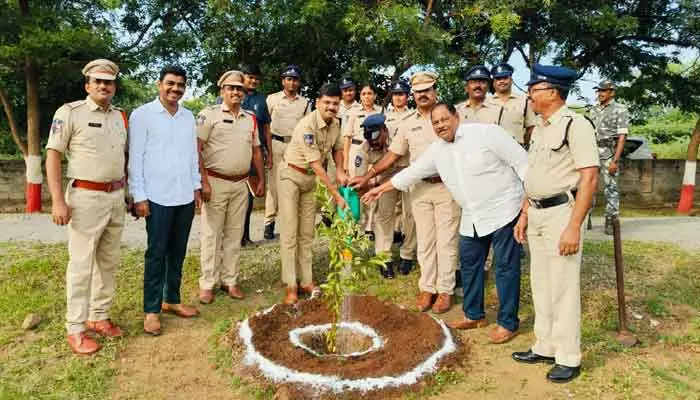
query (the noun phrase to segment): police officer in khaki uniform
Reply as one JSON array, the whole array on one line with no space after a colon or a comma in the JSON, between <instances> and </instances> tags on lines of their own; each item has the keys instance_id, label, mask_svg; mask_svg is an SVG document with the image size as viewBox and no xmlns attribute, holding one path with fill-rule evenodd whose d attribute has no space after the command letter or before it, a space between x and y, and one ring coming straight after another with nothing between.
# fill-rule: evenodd
<instances>
[{"instance_id":1,"label":"police officer in khaki uniform","mask_svg":"<svg viewBox=\"0 0 700 400\"><path fill-rule=\"evenodd\" d=\"M254 189L258 197L264 193L264 170L257 124L254 114L240 108L245 94L242 72L232 70L224 73L217 82L223 98L222 104L210 106L201 111L197 120L197 132L202 181L202 196L204 203L202 208L201 247L201 269L199 301L206 305L214 301L213 288L221 282L221 289L234 299L244 299L244 294L237 286L241 240L243 233L245 215L249 199L247 182L249 167L252 161L260 179Z\"/></svg>"},{"instance_id":2,"label":"police officer in khaki uniform","mask_svg":"<svg viewBox=\"0 0 700 400\"><path fill-rule=\"evenodd\" d=\"M433 313L444 313L450 309L455 285L455 269L457 262L458 231L461 214L460 208L452 198L439 176L426 178L412 189L411 198L413 213L416 223L418 261L421 268L421 276L419 282L420 293L417 300L417 306L421 312L432 308ZM354 186L364 186L372 178L392 166L400 157L410 153L411 162L415 161L431 144L439 139L433 129L429 114L438 97L434 86L437 80L437 75L431 72L418 72L411 77L411 84L418 109L403 118L386 155L362 177L355 178L352 182Z\"/></svg>"},{"instance_id":3,"label":"police officer in khaki uniform","mask_svg":"<svg viewBox=\"0 0 700 400\"><path fill-rule=\"evenodd\" d=\"M535 342L528 351L512 353L512 357L518 362L531 363L556 363L546 376L552 382L567 382L579 375L581 359L580 344L581 311L580 296L580 277L583 223L590 209L597 184L599 160L594 128L585 118L569 109L565 103L570 87L580 74L567 68L534 64L529 85L528 97L533 109L542 118L533 131L528 157L528 171L525 178L526 198L514 233L519 242L529 241L531 257L531 281L535 318L534 326Z\"/></svg>"},{"instance_id":4,"label":"police officer in khaki uniform","mask_svg":"<svg viewBox=\"0 0 700 400\"><path fill-rule=\"evenodd\" d=\"M278 211L278 178L280 162L291 139L294 128L303 116L309 112L309 100L299 94L300 82L302 71L297 65L290 65L282 70L281 75L283 90L269 95L267 99L267 106L271 117L272 155L272 167L269 171L267 191L265 205L265 221L264 238L268 240L274 239L275 223Z\"/></svg>"},{"instance_id":5,"label":"police officer in khaki uniform","mask_svg":"<svg viewBox=\"0 0 700 400\"><path fill-rule=\"evenodd\" d=\"M343 151L346 171L354 171L357 166L353 167L350 160L358 160L357 156L365 151L361 149L365 142L363 124L364 120L370 115L377 114L382 112L382 107L375 104L377 95L375 88L368 84L361 86L360 95L361 109L357 110L350 110L348 115L347 122L341 129L343 133L344 141ZM376 204L362 208L362 216L360 224L364 226L365 234L369 236L370 240L374 240L374 216L376 209ZM351 172L348 176L355 177Z\"/></svg>"},{"instance_id":6,"label":"police officer in khaki uniform","mask_svg":"<svg viewBox=\"0 0 700 400\"><path fill-rule=\"evenodd\" d=\"M499 114L501 107L485 101L491 80L490 71L483 65L475 65L469 69L465 77L466 82L464 89L468 96L467 100L455 106L463 121L473 121L487 123L497 124Z\"/></svg>"},{"instance_id":7,"label":"police officer in khaki uniform","mask_svg":"<svg viewBox=\"0 0 700 400\"><path fill-rule=\"evenodd\" d=\"M339 87L335 84L324 84L320 90L315 110L303 118L295 127L292 138L281 162L279 174L280 253L282 264L282 280L287 286L284 304L291 304L297 302L298 288L304 293L310 294L317 289L312 279L312 249L316 208L314 195L317 179L328 188L339 207L346 208L347 204L329 178L323 166L332 151L336 168L336 180L342 184L347 182L347 177L343 170L342 139L337 113L341 94Z\"/></svg>"},{"instance_id":8,"label":"police officer in khaki uniform","mask_svg":"<svg viewBox=\"0 0 700 400\"><path fill-rule=\"evenodd\" d=\"M413 268L416 251L415 221L412 214L410 196L410 191L397 191L398 195L395 212L394 242L401 242L399 251L400 257L398 269L403 275L408 275ZM410 86L407 82L401 81L397 81L392 84L390 91L392 108L386 114L386 125L389 132L389 143L395 137L401 119L412 111L408 106L408 100L410 92ZM409 155L405 155L396 162L397 171L401 170L409 165Z\"/></svg>"},{"instance_id":9,"label":"police officer in khaki uniform","mask_svg":"<svg viewBox=\"0 0 700 400\"><path fill-rule=\"evenodd\" d=\"M495 93L487 98L486 102L494 105L500 107L497 125L501 126L514 137L521 146L527 148L531 134L536 122L535 115L529 106L526 97L517 95L513 93L512 88L513 83L512 76L514 70L513 67L506 63L502 63L495 66L491 69L492 85Z\"/></svg>"},{"instance_id":10,"label":"police officer in khaki uniform","mask_svg":"<svg viewBox=\"0 0 700 400\"><path fill-rule=\"evenodd\" d=\"M349 164L348 175L352 177L365 175L370 167L379 161L387 153L390 143L388 130L385 124L385 115L378 113L366 117L361 125L362 135L361 144L353 144L352 159ZM393 242L393 232L395 213L394 209L399 197L398 191L394 190L386 193L384 197L373 203L376 234L375 239L375 254L385 254L391 259L391 249ZM368 181L367 187L357 188L362 192L382 184L393 176L397 169L395 166L376 176ZM384 267L380 267L381 274L386 278L391 279L395 278L394 263L390 261ZM360 140L353 137L353 140Z\"/></svg>"},{"instance_id":11,"label":"police officer in khaki uniform","mask_svg":"<svg viewBox=\"0 0 700 400\"><path fill-rule=\"evenodd\" d=\"M52 220L59 225L68 225L68 240L69 262L66 275L67 309L66 318L67 340L72 350L79 354L93 354L102 347L85 332L86 328L104 337L118 337L122 335L121 329L110 321L110 311L115 290L115 273L119 264L120 244L125 215L125 154L127 150L127 134L125 118L122 111L110 104L116 91L116 80L119 70L116 64L108 60L98 59L87 64L81 71L86 78L85 89L88 94L87 99L62 105L54 115L47 146L46 170L52 201ZM68 159L67 177L71 179L64 197L62 186L61 157L65 153Z\"/></svg>"},{"instance_id":12,"label":"police officer in khaki uniform","mask_svg":"<svg viewBox=\"0 0 700 400\"><path fill-rule=\"evenodd\" d=\"M341 127L346 126L349 118L352 112L362 110L362 105L356 101L356 84L353 78L348 76L342 78L339 84L342 93L342 97L337 116L341 122Z\"/></svg>"}]
</instances>

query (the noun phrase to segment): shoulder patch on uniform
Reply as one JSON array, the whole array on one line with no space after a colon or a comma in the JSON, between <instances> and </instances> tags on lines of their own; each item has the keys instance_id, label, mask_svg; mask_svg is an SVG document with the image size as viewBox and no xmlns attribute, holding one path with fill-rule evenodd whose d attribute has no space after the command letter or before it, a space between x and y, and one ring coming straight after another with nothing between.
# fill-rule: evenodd
<instances>
[{"instance_id":1,"label":"shoulder patch on uniform","mask_svg":"<svg viewBox=\"0 0 700 400\"><path fill-rule=\"evenodd\" d=\"M203 125L206 119L206 117L203 113L199 113L196 120L196 125L199 126Z\"/></svg>"},{"instance_id":2,"label":"shoulder patch on uniform","mask_svg":"<svg viewBox=\"0 0 700 400\"><path fill-rule=\"evenodd\" d=\"M63 120L59 119L53 119L50 130L51 134L60 134L62 131L64 124Z\"/></svg>"},{"instance_id":3,"label":"shoulder patch on uniform","mask_svg":"<svg viewBox=\"0 0 700 400\"><path fill-rule=\"evenodd\" d=\"M401 116L401 120L406 120L412 116L414 116L415 115L417 111L415 110L408 112L407 114L402 117Z\"/></svg>"},{"instance_id":4,"label":"shoulder patch on uniform","mask_svg":"<svg viewBox=\"0 0 700 400\"><path fill-rule=\"evenodd\" d=\"M362 161L363 159L361 155L356 155L354 163L355 167L358 168L362 165Z\"/></svg>"},{"instance_id":5,"label":"shoulder patch on uniform","mask_svg":"<svg viewBox=\"0 0 700 400\"><path fill-rule=\"evenodd\" d=\"M304 136L304 143L309 146L310 146L313 144L314 138L314 134L311 132L306 132L308 133L304 133L303 138Z\"/></svg>"},{"instance_id":6,"label":"shoulder patch on uniform","mask_svg":"<svg viewBox=\"0 0 700 400\"><path fill-rule=\"evenodd\" d=\"M72 109L86 104L87 103L86 100L79 100L70 103L66 103L63 105L67 107L70 109Z\"/></svg>"}]
</instances>

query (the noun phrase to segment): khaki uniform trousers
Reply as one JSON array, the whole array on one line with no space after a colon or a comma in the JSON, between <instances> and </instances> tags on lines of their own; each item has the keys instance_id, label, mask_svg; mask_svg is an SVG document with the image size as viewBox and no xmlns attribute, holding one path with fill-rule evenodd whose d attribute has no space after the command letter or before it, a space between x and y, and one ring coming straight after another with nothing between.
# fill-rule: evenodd
<instances>
[{"instance_id":1,"label":"khaki uniform trousers","mask_svg":"<svg viewBox=\"0 0 700 400\"><path fill-rule=\"evenodd\" d=\"M527 232L531 256L531 287L535 314L534 331L536 340L532 348L533 352L543 356L555 357L556 363L571 367L579 366L581 362L580 343L580 277L581 251L572 256L559 256L558 245L561 234L569 223L574 204L571 200L568 204L542 209L529 208L529 218ZM583 242L583 225L582 225L580 247Z\"/></svg>"},{"instance_id":2,"label":"khaki uniform trousers","mask_svg":"<svg viewBox=\"0 0 700 400\"><path fill-rule=\"evenodd\" d=\"M418 182L411 193L412 207L416 225L417 247L417 256L421 271L421 276L419 280L419 289L424 292L453 294L455 283L455 271L458 260L458 234L461 210L442 183L434 183Z\"/></svg>"},{"instance_id":3,"label":"khaki uniform trousers","mask_svg":"<svg viewBox=\"0 0 700 400\"><path fill-rule=\"evenodd\" d=\"M315 201L316 176L304 174L291 168L283 160L279 170L279 184L278 188L279 200L279 210L280 254L282 266L282 281L289 287L296 287L298 279L303 286L312 283L312 250L314 234L316 206Z\"/></svg>"},{"instance_id":4,"label":"khaki uniform trousers","mask_svg":"<svg viewBox=\"0 0 700 400\"><path fill-rule=\"evenodd\" d=\"M385 253L391 256L391 250L393 242L393 232L395 216L395 207L397 200L400 196L400 192L395 189L385 193L375 202L374 222L375 242L375 254Z\"/></svg>"},{"instance_id":5,"label":"khaki uniform trousers","mask_svg":"<svg viewBox=\"0 0 700 400\"><path fill-rule=\"evenodd\" d=\"M71 219L68 225L68 241L69 261L66 273L66 288L67 298L66 329L68 334L76 334L85 330L84 322L88 320L96 321L110 318L110 311L115 291L115 275L119 262L121 237L125 221L124 189L108 193L79 188L74 188L69 185L66 191L67 204L71 211Z\"/></svg>"},{"instance_id":6,"label":"khaki uniform trousers","mask_svg":"<svg viewBox=\"0 0 700 400\"><path fill-rule=\"evenodd\" d=\"M274 139L272 139L272 150L273 164L272 168L268 170L266 182L267 186L265 204L265 215L264 222L266 225L270 223L275 222L278 211L278 200L279 170L283 161L283 156L288 144Z\"/></svg>"},{"instance_id":7,"label":"khaki uniform trousers","mask_svg":"<svg viewBox=\"0 0 700 400\"><path fill-rule=\"evenodd\" d=\"M200 289L210 290L220 283L229 286L236 286L239 272L240 249L244 226L245 214L248 204L248 187L245 179L237 182L233 182L211 176L209 180L212 188L212 196L209 202L203 203L201 217L200 251L201 255L201 276L199 280Z\"/></svg>"},{"instance_id":8,"label":"khaki uniform trousers","mask_svg":"<svg viewBox=\"0 0 700 400\"><path fill-rule=\"evenodd\" d=\"M401 222L402 229L397 229L403 232L404 236L403 242L400 248L400 258L408 260L413 260L416 256L416 249L417 245L416 236L416 224L413 216L411 202L411 195L409 191L402 191L399 197L401 205L401 214L399 218Z\"/></svg>"}]
</instances>

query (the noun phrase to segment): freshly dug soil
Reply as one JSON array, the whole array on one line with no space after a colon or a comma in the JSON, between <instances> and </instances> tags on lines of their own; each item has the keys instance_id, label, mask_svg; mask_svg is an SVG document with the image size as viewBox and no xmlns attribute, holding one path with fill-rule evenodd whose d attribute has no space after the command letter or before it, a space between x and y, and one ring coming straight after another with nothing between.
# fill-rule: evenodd
<instances>
[{"instance_id":1,"label":"freshly dug soil","mask_svg":"<svg viewBox=\"0 0 700 400\"><path fill-rule=\"evenodd\" d=\"M348 299L349 306L344 314L347 322L358 321L374 329L383 338L384 346L379 349L360 356L351 358L317 357L291 343L289 337L289 330L310 325L322 325L330 322L330 315L322 300L318 298L301 302L294 306L278 305L268 314L252 316L249 320L249 325L253 334L252 340L257 352L276 363L297 371L326 375L333 375L347 379L390 376L398 376L411 370L428 358L442 347L444 340L442 329L429 315L411 312L372 296L356 296Z\"/></svg>"}]
</instances>

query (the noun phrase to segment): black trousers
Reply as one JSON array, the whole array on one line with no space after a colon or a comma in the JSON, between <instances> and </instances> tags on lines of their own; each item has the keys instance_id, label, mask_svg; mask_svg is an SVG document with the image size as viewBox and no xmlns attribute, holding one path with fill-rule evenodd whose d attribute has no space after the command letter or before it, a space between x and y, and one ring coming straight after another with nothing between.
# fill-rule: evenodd
<instances>
[{"instance_id":1,"label":"black trousers","mask_svg":"<svg viewBox=\"0 0 700 400\"><path fill-rule=\"evenodd\" d=\"M144 283L144 313L160 313L162 303L177 304L181 303L180 290L183 264L187 248L187 244L194 215L194 201L188 204L176 206L163 206L149 200L150 215L146 217L147 245L145 256Z\"/></svg>"}]
</instances>

